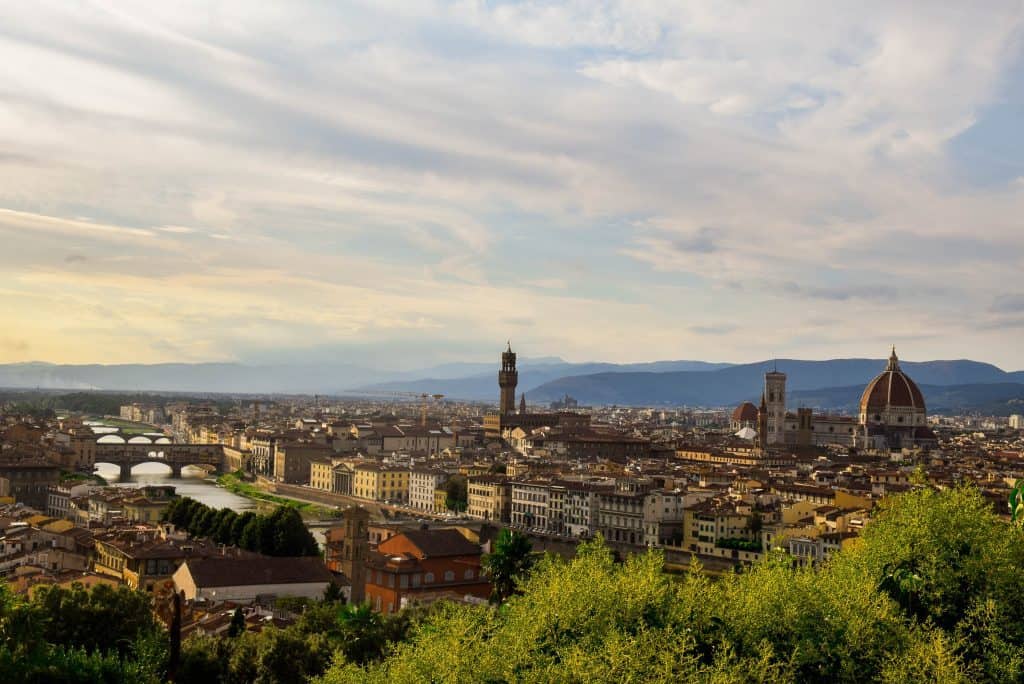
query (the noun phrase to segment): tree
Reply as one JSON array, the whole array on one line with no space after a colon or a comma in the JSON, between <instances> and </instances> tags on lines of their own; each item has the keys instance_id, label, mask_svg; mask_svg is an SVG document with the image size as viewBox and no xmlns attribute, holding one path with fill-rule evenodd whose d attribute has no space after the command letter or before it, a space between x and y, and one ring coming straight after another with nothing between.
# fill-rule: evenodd
<instances>
[{"instance_id":1,"label":"tree","mask_svg":"<svg viewBox=\"0 0 1024 684\"><path fill-rule=\"evenodd\" d=\"M230 537L231 541L229 543L242 546L241 542L242 536L246 526L256 517L256 513L251 511L247 511L235 517L232 527Z\"/></svg>"},{"instance_id":2,"label":"tree","mask_svg":"<svg viewBox=\"0 0 1024 684\"><path fill-rule=\"evenodd\" d=\"M245 617L240 607L237 607L233 613L231 622L228 629L228 637L236 637L242 634L246 629Z\"/></svg>"},{"instance_id":3,"label":"tree","mask_svg":"<svg viewBox=\"0 0 1024 684\"><path fill-rule=\"evenodd\" d=\"M342 644L341 649L348 661L363 664L380 657L386 644L382 617L371 609L368 601L361 604L344 606L340 611L338 619Z\"/></svg>"},{"instance_id":4,"label":"tree","mask_svg":"<svg viewBox=\"0 0 1024 684\"><path fill-rule=\"evenodd\" d=\"M446 509L458 512L462 512L466 510L468 506L468 488L466 478L461 476L452 476L445 484L446 497L445 502Z\"/></svg>"},{"instance_id":5,"label":"tree","mask_svg":"<svg viewBox=\"0 0 1024 684\"><path fill-rule=\"evenodd\" d=\"M271 550L263 552L278 556L314 556L319 554L319 548L317 542L303 522L301 516L297 510L289 506L280 506L273 513L270 518L272 529L272 537Z\"/></svg>"},{"instance_id":6,"label":"tree","mask_svg":"<svg viewBox=\"0 0 1024 684\"><path fill-rule=\"evenodd\" d=\"M233 544L235 541L232 534L238 516L232 509L223 509L213 532L213 537L216 542L222 544Z\"/></svg>"},{"instance_id":7,"label":"tree","mask_svg":"<svg viewBox=\"0 0 1024 684\"><path fill-rule=\"evenodd\" d=\"M484 556L482 563L492 585L492 602L501 603L515 592L518 584L526 575L534 563L535 558L532 553L532 544L526 535L507 529L502 529L494 543L494 551Z\"/></svg>"}]
</instances>

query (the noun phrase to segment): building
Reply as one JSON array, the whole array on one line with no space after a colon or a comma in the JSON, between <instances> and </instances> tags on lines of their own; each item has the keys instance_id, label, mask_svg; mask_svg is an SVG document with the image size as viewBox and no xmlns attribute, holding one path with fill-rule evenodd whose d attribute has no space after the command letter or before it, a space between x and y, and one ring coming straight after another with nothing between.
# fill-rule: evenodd
<instances>
[{"instance_id":1,"label":"building","mask_svg":"<svg viewBox=\"0 0 1024 684\"><path fill-rule=\"evenodd\" d=\"M357 497L379 502L386 502L405 503L408 499L410 470L403 466L396 466L373 463L361 463L354 467L353 489L352 494Z\"/></svg>"},{"instance_id":2,"label":"building","mask_svg":"<svg viewBox=\"0 0 1024 684\"><path fill-rule=\"evenodd\" d=\"M310 487L316 489L327 492L333 492L335 484L334 466L329 458L316 458L310 462L310 470L309 481Z\"/></svg>"},{"instance_id":3,"label":"building","mask_svg":"<svg viewBox=\"0 0 1024 684\"><path fill-rule=\"evenodd\" d=\"M747 401L742 403L732 412L730 423L730 430L737 432L745 428L757 429L758 413L758 408L751 402Z\"/></svg>"},{"instance_id":4,"label":"building","mask_svg":"<svg viewBox=\"0 0 1024 684\"><path fill-rule=\"evenodd\" d=\"M353 467L346 463L340 463L333 467L333 475L334 481L332 491L339 494L352 495L353 491L354 471Z\"/></svg>"},{"instance_id":5,"label":"building","mask_svg":"<svg viewBox=\"0 0 1024 684\"><path fill-rule=\"evenodd\" d=\"M603 460L622 463L647 457L650 452L650 440L606 431L581 430L572 432L551 434L545 441L548 451L566 460L583 461L596 461Z\"/></svg>"},{"instance_id":6,"label":"building","mask_svg":"<svg viewBox=\"0 0 1024 684\"><path fill-rule=\"evenodd\" d=\"M614 490L600 493L598 497L598 522L597 529L608 541L640 545L644 543L644 521L645 497L650 488L650 481L636 480L619 480Z\"/></svg>"},{"instance_id":7,"label":"building","mask_svg":"<svg viewBox=\"0 0 1024 684\"><path fill-rule=\"evenodd\" d=\"M132 530L95 536L93 569L96 573L115 578L133 589L151 591L163 581L168 580L185 560L225 555L227 551L207 541L167 538L154 534L151 530L139 531ZM259 554L233 549L231 553L244 559L258 558Z\"/></svg>"},{"instance_id":8,"label":"building","mask_svg":"<svg viewBox=\"0 0 1024 684\"><path fill-rule=\"evenodd\" d=\"M507 523L511 521L511 484L508 478L502 475L477 475L468 478L467 487L467 513L471 517L483 520Z\"/></svg>"},{"instance_id":9,"label":"building","mask_svg":"<svg viewBox=\"0 0 1024 684\"><path fill-rule=\"evenodd\" d=\"M867 385L861 398L859 420L858 441L867 447L897 449L936 444L935 435L927 425L926 407L923 395L914 381L901 370L894 347L886 369Z\"/></svg>"},{"instance_id":10,"label":"building","mask_svg":"<svg viewBox=\"0 0 1024 684\"><path fill-rule=\"evenodd\" d=\"M409 474L409 485L408 502L410 507L414 509L432 513L439 513L445 510L436 508L435 492L448 480L448 473L442 470L430 468L413 468Z\"/></svg>"},{"instance_id":11,"label":"building","mask_svg":"<svg viewBox=\"0 0 1024 684\"><path fill-rule=\"evenodd\" d=\"M565 499L563 507L563 530L565 535L580 538L590 538L597 529L599 510L599 494L611 492L614 488L614 482L592 482L568 481L561 484L565 485Z\"/></svg>"},{"instance_id":12,"label":"building","mask_svg":"<svg viewBox=\"0 0 1024 684\"><path fill-rule=\"evenodd\" d=\"M59 483L60 467L40 457L28 456L8 456L0 460L0 477L9 481L9 495L19 502L40 510L46 510L50 488Z\"/></svg>"},{"instance_id":13,"label":"building","mask_svg":"<svg viewBox=\"0 0 1024 684\"><path fill-rule=\"evenodd\" d=\"M861 398L858 417L814 414L810 409L800 408L795 413L786 411L786 374L774 369L766 373L761 407L757 411L758 445L762 447L779 445L796 446L816 446L835 445L879 450L934 446L937 438L927 424L924 398L915 382L903 372L893 349L887 368L866 386ZM744 402L734 411L731 426L749 427L745 423L751 415L749 402Z\"/></svg>"},{"instance_id":14,"label":"building","mask_svg":"<svg viewBox=\"0 0 1024 684\"><path fill-rule=\"evenodd\" d=\"M499 415L510 415L515 413L515 396L518 379L518 375L516 367L516 353L512 351L509 341L506 351L502 353L501 366L498 375L498 382L500 390L499 409Z\"/></svg>"},{"instance_id":15,"label":"building","mask_svg":"<svg viewBox=\"0 0 1024 684\"><path fill-rule=\"evenodd\" d=\"M186 601L197 601L251 603L259 599L294 597L314 600L323 598L327 588L335 578L319 558L273 557L258 557L244 559L218 558L188 559L173 574L175 592L182 592Z\"/></svg>"},{"instance_id":16,"label":"building","mask_svg":"<svg viewBox=\"0 0 1024 684\"><path fill-rule=\"evenodd\" d=\"M353 604L362 603L365 599L366 577L366 567L369 551L369 513L361 507L350 507L342 513L343 525L329 529L326 534L325 562L330 571L344 575L351 585L348 601Z\"/></svg>"},{"instance_id":17,"label":"building","mask_svg":"<svg viewBox=\"0 0 1024 684\"><path fill-rule=\"evenodd\" d=\"M1011 429L1024 429L1024 415L1018 414L1014 414L1009 416L1008 424Z\"/></svg>"},{"instance_id":18,"label":"building","mask_svg":"<svg viewBox=\"0 0 1024 684\"><path fill-rule=\"evenodd\" d=\"M549 515L550 482L543 480L513 482L511 486L511 524L520 527L548 531Z\"/></svg>"},{"instance_id":19,"label":"building","mask_svg":"<svg viewBox=\"0 0 1024 684\"><path fill-rule=\"evenodd\" d=\"M683 542L684 508L687 499L684 494L678 491L657 490L647 493L644 499L644 515L643 519L644 531L643 545L650 547L672 546L679 546Z\"/></svg>"},{"instance_id":20,"label":"building","mask_svg":"<svg viewBox=\"0 0 1024 684\"><path fill-rule=\"evenodd\" d=\"M333 450L325 444L313 442L303 442L294 441L277 444L274 454L274 479L279 482L302 485L308 484L311 472L311 464L315 461L329 460Z\"/></svg>"},{"instance_id":21,"label":"building","mask_svg":"<svg viewBox=\"0 0 1024 684\"><path fill-rule=\"evenodd\" d=\"M424 529L399 533L381 542L375 551L370 553L367 566L366 596L374 610L383 613L394 613L413 603L428 603L442 598L457 599L472 597L483 600L490 596L491 586L482 573L480 546L466 539L459 531L452 529L428 530Z\"/></svg>"},{"instance_id":22,"label":"building","mask_svg":"<svg viewBox=\"0 0 1024 684\"><path fill-rule=\"evenodd\" d=\"M87 496L92 492L102 488L97 484L78 482L67 482L50 486L46 509L47 514L58 518L67 519L72 518L70 502L73 498Z\"/></svg>"}]
</instances>

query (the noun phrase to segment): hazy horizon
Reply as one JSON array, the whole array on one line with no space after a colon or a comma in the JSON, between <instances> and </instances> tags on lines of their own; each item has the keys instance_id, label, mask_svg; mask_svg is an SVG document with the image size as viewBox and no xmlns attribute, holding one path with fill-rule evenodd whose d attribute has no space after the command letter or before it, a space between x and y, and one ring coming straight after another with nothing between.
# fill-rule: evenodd
<instances>
[{"instance_id":1,"label":"hazy horizon","mask_svg":"<svg viewBox=\"0 0 1024 684\"><path fill-rule=\"evenodd\" d=\"M13 4L0 37L0 237L0 289L5 301L0 363L340 362L414 368L459 361L493 362L509 337L521 355L619 363L674 359L749 362L772 358L883 358L892 343L907 360L973 358L1016 371L1024 319L1024 140L1018 131L1024 99L1020 3L995 1L975 6L789 3L754 6L726 3L296 2L276 7L235 1L136 5L45 1Z\"/></svg>"}]
</instances>

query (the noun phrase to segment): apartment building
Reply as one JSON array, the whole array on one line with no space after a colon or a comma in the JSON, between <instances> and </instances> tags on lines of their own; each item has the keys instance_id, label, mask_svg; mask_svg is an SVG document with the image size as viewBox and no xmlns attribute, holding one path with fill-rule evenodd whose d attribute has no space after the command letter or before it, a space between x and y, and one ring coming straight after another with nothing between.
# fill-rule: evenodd
<instances>
[{"instance_id":1,"label":"apartment building","mask_svg":"<svg viewBox=\"0 0 1024 684\"><path fill-rule=\"evenodd\" d=\"M467 486L468 496L468 515L474 518L506 523L511 522L511 482L507 477L500 475L479 475L469 477Z\"/></svg>"},{"instance_id":2,"label":"apartment building","mask_svg":"<svg viewBox=\"0 0 1024 684\"><path fill-rule=\"evenodd\" d=\"M404 503L408 502L409 484L409 468L402 466L396 466L373 463L362 463L354 467L353 490L353 496L381 502L386 501Z\"/></svg>"},{"instance_id":3,"label":"apartment building","mask_svg":"<svg viewBox=\"0 0 1024 684\"><path fill-rule=\"evenodd\" d=\"M432 468L413 468L409 474L409 487L408 500L410 507L425 512L436 513L443 512L436 507L435 493L447 480L449 476L445 471Z\"/></svg>"}]
</instances>

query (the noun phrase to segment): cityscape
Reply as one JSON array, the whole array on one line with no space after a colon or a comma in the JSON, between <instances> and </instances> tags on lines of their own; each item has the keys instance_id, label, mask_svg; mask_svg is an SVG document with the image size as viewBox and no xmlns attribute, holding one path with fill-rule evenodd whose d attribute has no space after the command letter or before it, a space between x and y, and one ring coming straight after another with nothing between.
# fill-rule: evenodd
<instances>
[{"instance_id":1,"label":"cityscape","mask_svg":"<svg viewBox=\"0 0 1024 684\"><path fill-rule=\"evenodd\" d=\"M0 50L0 684L609 684L1024 683L1024 213L1024 8L1019 0L964 4L578 0L458 0L127 3L121 0L38 0L5 7Z\"/></svg>"}]
</instances>

